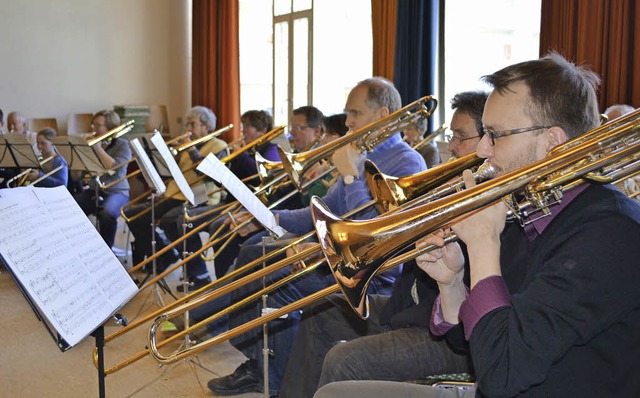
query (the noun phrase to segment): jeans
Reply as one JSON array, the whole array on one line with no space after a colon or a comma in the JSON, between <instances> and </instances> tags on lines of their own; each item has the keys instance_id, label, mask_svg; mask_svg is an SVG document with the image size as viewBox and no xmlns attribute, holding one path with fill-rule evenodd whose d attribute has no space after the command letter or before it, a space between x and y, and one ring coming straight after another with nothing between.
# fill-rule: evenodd
<instances>
[{"instance_id":1,"label":"jeans","mask_svg":"<svg viewBox=\"0 0 640 398\"><path fill-rule=\"evenodd\" d=\"M370 294L370 317L364 321L354 313L341 295L333 295L327 300L306 309L296 338L280 391L280 397L312 397L317 388L332 382L346 380L390 380L403 381L423 378L430 375L468 371L470 367L468 356L454 354L443 340L436 341L426 329L414 328L390 330L388 325L380 325L379 314L388 297Z\"/></svg>"},{"instance_id":2,"label":"jeans","mask_svg":"<svg viewBox=\"0 0 640 398\"><path fill-rule=\"evenodd\" d=\"M74 198L80 207L86 215L92 214L96 214L98 224L99 232L110 249L114 244L117 227L117 219L120 215L120 210L129 200L129 195L119 192L108 194L101 191L99 195L103 198L102 207L98 212L96 207L95 190L86 190L75 195Z\"/></svg>"}]
</instances>

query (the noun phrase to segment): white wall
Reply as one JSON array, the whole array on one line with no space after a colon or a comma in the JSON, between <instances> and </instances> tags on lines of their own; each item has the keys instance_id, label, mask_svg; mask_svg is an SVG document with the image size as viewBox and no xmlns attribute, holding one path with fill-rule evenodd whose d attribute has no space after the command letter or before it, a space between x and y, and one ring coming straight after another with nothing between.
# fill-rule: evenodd
<instances>
[{"instance_id":1,"label":"white wall","mask_svg":"<svg viewBox=\"0 0 640 398\"><path fill-rule=\"evenodd\" d=\"M179 127L176 121L190 107L191 93L191 0L1 0L0 5L0 106L5 115L14 110L20 110L28 117L57 117L60 130L66 131L66 118L69 113L89 113L123 104L164 104L168 106L171 134L177 134Z\"/></svg>"}]
</instances>

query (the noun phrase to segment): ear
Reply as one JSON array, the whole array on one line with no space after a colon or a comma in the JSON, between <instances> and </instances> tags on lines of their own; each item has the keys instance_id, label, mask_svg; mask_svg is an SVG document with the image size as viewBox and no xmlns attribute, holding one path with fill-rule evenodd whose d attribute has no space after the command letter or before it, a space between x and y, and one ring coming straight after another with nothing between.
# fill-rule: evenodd
<instances>
[{"instance_id":1,"label":"ear","mask_svg":"<svg viewBox=\"0 0 640 398\"><path fill-rule=\"evenodd\" d=\"M385 117L389 115L390 113L389 108L385 107L380 107L378 111L378 115L380 119Z\"/></svg>"},{"instance_id":2,"label":"ear","mask_svg":"<svg viewBox=\"0 0 640 398\"><path fill-rule=\"evenodd\" d=\"M552 149L552 148L565 142L568 140L568 136L562 127L554 126L550 128L546 131L547 138L548 136L547 149L546 147L547 152Z\"/></svg>"},{"instance_id":3,"label":"ear","mask_svg":"<svg viewBox=\"0 0 640 398\"><path fill-rule=\"evenodd\" d=\"M322 133L322 126L317 126L316 125L315 130L314 136L317 137L321 135Z\"/></svg>"}]
</instances>

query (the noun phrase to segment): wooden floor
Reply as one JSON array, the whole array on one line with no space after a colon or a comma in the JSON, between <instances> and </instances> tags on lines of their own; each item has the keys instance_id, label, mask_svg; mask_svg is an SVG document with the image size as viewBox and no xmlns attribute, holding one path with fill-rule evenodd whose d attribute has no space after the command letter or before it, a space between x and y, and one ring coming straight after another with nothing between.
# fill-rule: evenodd
<instances>
[{"instance_id":1,"label":"wooden floor","mask_svg":"<svg viewBox=\"0 0 640 398\"><path fill-rule=\"evenodd\" d=\"M0 336L3 346L0 350L0 397L98 397L98 373L92 361L92 352L96 342L92 337L88 337L79 344L64 353L60 351L44 327L38 320L6 270L2 268L0 276ZM227 342L199 354L192 360L161 367L148 355L137 362L106 377L106 397L190 397L215 396L206 386L208 379L229 374L246 358ZM105 348L106 368L143 350L147 344L148 325L144 325L107 344ZM140 314L145 314L157 309L156 299L157 295L152 292L143 291L136 296L121 311L131 322ZM173 274L166 280L172 288L177 284L178 274ZM120 327L108 323L105 327L106 336ZM243 398L263 396L257 393L237 395ZM174 299L165 294L161 294L162 299L168 302Z\"/></svg>"}]
</instances>

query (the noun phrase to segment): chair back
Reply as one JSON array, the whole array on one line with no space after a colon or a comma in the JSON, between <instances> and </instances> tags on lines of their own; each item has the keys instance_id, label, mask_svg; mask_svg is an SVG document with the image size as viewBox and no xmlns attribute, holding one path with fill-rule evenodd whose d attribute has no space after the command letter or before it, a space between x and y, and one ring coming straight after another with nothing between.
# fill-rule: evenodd
<instances>
[{"instance_id":1,"label":"chair back","mask_svg":"<svg viewBox=\"0 0 640 398\"><path fill-rule=\"evenodd\" d=\"M67 122L67 135L80 135L84 133L89 133L92 131L91 124L93 117L93 113L74 113L68 115Z\"/></svg>"},{"instance_id":2,"label":"chair back","mask_svg":"<svg viewBox=\"0 0 640 398\"><path fill-rule=\"evenodd\" d=\"M146 125L146 131L151 132L157 130L161 132L163 136L170 136L170 130L168 114L167 105L149 105L149 114Z\"/></svg>"},{"instance_id":3,"label":"chair back","mask_svg":"<svg viewBox=\"0 0 640 398\"><path fill-rule=\"evenodd\" d=\"M45 128L50 128L54 129L58 134L59 132L56 118L33 118L28 120L28 130L32 132L36 132L36 133Z\"/></svg>"}]
</instances>

